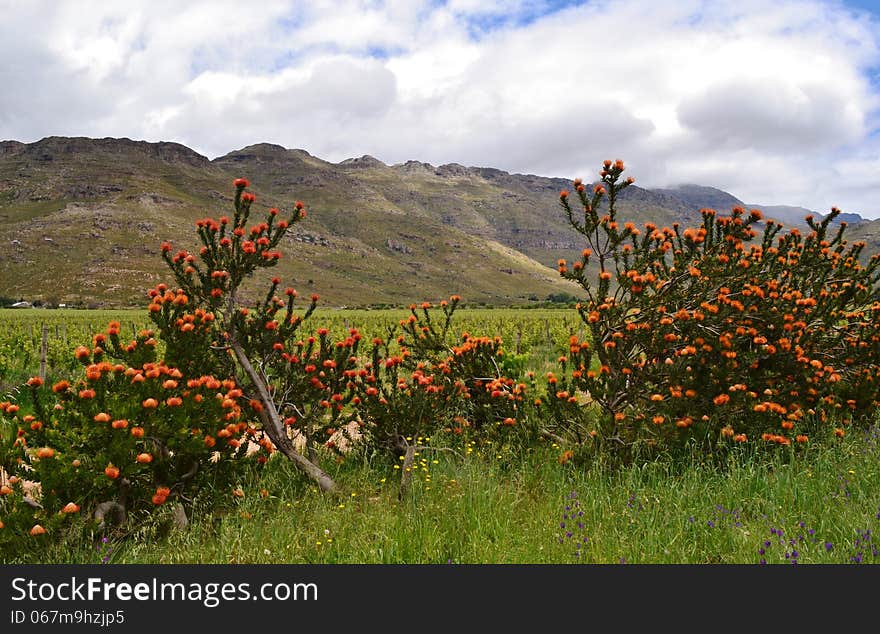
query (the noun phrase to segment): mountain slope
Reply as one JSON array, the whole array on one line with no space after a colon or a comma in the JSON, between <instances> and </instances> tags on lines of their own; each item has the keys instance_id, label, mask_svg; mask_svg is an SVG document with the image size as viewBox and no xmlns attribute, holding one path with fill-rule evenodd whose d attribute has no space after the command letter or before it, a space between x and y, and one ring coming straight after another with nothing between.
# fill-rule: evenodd
<instances>
[{"instance_id":1,"label":"mountain slope","mask_svg":"<svg viewBox=\"0 0 880 634\"><path fill-rule=\"evenodd\" d=\"M264 145L213 162L177 144L133 142L127 139L72 139L53 137L31 144L7 142L0 145L0 245L0 295L31 300L111 306L142 305L146 288L169 278L157 250L164 239L186 248L195 247L193 222L200 217L230 213L233 177L248 176L258 197L257 207L290 209L296 199L305 201L310 212L306 221L295 226L282 248L286 256L273 272L305 293L319 292L329 305L358 305L436 300L457 292L473 303L500 304L525 301L576 289L551 270L486 238L445 224L432 215L396 205L361 179L363 166L328 164L305 153ZM371 165L369 179L395 176L390 168Z\"/></svg>"},{"instance_id":2,"label":"mountain slope","mask_svg":"<svg viewBox=\"0 0 880 634\"><path fill-rule=\"evenodd\" d=\"M305 294L320 293L326 305L406 304L460 294L470 303L527 304L560 293L579 294L577 286L560 279L554 268L558 258L576 259L586 244L568 225L558 204L558 191L572 186L568 179L508 173L497 169L449 164L437 166L415 161L389 166L368 155L332 163L302 151L262 142L211 160L179 144L112 139L49 137L31 144L0 141L0 297L104 306L143 305L145 289L170 278L158 253L164 239L184 248L195 248L194 220L230 213L233 178L247 177L257 197L257 212L272 206L288 211L297 199L305 202L310 215L287 235L280 267L269 271ZM699 208L712 207L723 213L736 204L755 208L716 188L692 185L650 190L634 185L624 190L619 201L619 220L662 225L699 222ZM798 208L763 207L787 225L797 223ZM879 232L856 216L856 223L870 239Z\"/></svg>"}]
</instances>

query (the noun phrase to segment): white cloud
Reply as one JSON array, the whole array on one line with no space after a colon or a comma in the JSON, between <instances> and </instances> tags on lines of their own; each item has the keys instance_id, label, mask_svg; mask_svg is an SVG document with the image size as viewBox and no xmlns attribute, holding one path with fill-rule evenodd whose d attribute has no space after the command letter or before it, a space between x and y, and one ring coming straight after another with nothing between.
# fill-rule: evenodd
<instances>
[{"instance_id":1,"label":"white cloud","mask_svg":"<svg viewBox=\"0 0 880 634\"><path fill-rule=\"evenodd\" d=\"M5 20L0 25L0 82L19 89L0 92L0 137L32 141L51 134L178 141L212 157L261 140L296 147L333 161L369 153L389 163L414 159L436 163L454 162L563 177L592 177L603 158L624 158L639 183L648 186L688 181L720 187L750 203L795 204L823 210L831 206L880 217L880 184L875 178L880 149L871 132L878 128L880 85L870 79L880 68L880 20L830 0L742 1L738 2L623 0L611 3L588 2L551 11L552 2L405 1L263 2L254 10L234 1L15 2L0 0Z\"/></svg>"}]
</instances>

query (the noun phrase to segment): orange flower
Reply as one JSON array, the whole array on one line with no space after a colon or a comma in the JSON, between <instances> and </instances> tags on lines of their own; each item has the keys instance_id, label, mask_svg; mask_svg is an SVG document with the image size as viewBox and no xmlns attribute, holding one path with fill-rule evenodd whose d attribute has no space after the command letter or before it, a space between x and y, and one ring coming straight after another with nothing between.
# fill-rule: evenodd
<instances>
[{"instance_id":1,"label":"orange flower","mask_svg":"<svg viewBox=\"0 0 880 634\"><path fill-rule=\"evenodd\" d=\"M245 494L241 488L237 488L233 490L232 494L234 497L243 498Z\"/></svg>"},{"instance_id":2,"label":"orange flower","mask_svg":"<svg viewBox=\"0 0 880 634\"><path fill-rule=\"evenodd\" d=\"M136 438L141 438L143 437L145 432L143 428L141 427L133 427L131 430L131 435Z\"/></svg>"},{"instance_id":3,"label":"orange flower","mask_svg":"<svg viewBox=\"0 0 880 634\"><path fill-rule=\"evenodd\" d=\"M570 460L574 457L574 451L568 450L561 454L558 460L559 464L564 464Z\"/></svg>"},{"instance_id":4,"label":"orange flower","mask_svg":"<svg viewBox=\"0 0 880 634\"><path fill-rule=\"evenodd\" d=\"M158 405L157 399L151 398L146 398L142 403L142 407L150 409L155 409Z\"/></svg>"},{"instance_id":5,"label":"orange flower","mask_svg":"<svg viewBox=\"0 0 880 634\"><path fill-rule=\"evenodd\" d=\"M13 493L13 489L7 485L4 485L0 486L0 496L5 495L9 495Z\"/></svg>"},{"instance_id":6,"label":"orange flower","mask_svg":"<svg viewBox=\"0 0 880 634\"><path fill-rule=\"evenodd\" d=\"M52 390L56 393L60 393L66 391L70 386L69 381L62 380L53 385Z\"/></svg>"},{"instance_id":7,"label":"orange flower","mask_svg":"<svg viewBox=\"0 0 880 634\"><path fill-rule=\"evenodd\" d=\"M141 453L136 456L136 461L141 464L147 464L151 462L153 458L151 454L147 453Z\"/></svg>"},{"instance_id":8,"label":"orange flower","mask_svg":"<svg viewBox=\"0 0 880 634\"><path fill-rule=\"evenodd\" d=\"M39 524L35 524L29 531L30 536L37 536L42 535L46 533L46 530Z\"/></svg>"},{"instance_id":9,"label":"orange flower","mask_svg":"<svg viewBox=\"0 0 880 634\"><path fill-rule=\"evenodd\" d=\"M509 418L509 417L504 419L503 424L504 425L508 426L512 426L516 424L516 420L513 418Z\"/></svg>"},{"instance_id":10,"label":"orange flower","mask_svg":"<svg viewBox=\"0 0 880 634\"><path fill-rule=\"evenodd\" d=\"M102 412L97 414L93 417L94 422L104 423L109 422L111 417L106 413Z\"/></svg>"},{"instance_id":11,"label":"orange flower","mask_svg":"<svg viewBox=\"0 0 880 634\"><path fill-rule=\"evenodd\" d=\"M713 403L717 406L721 406L727 403L730 399L729 395L725 394L720 394L713 399Z\"/></svg>"},{"instance_id":12,"label":"orange flower","mask_svg":"<svg viewBox=\"0 0 880 634\"><path fill-rule=\"evenodd\" d=\"M70 502L62 508L61 512L67 514L80 512L80 507L72 502Z\"/></svg>"},{"instance_id":13,"label":"orange flower","mask_svg":"<svg viewBox=\"0 0 880 634\"><path fill-rule=\"evenodd\" d=\"M128 421L124 419L114 420L111 424L112 429L125 429L128 425Z\"/></svg>"},{"instance_id":14,"label":"orange flower","mask_svg":"<svg viewBox=\"0 0 880 634\"><path fill-rule=\"evenodd\" d=\"M55 453L54 449L47 447L41 447L37 452L37 457L43 459L49 459L54 457Z\"/></svg>"},{"instance_id":15,"label":"orange flower","mask_svg":"<svg viewBox=\"0 0 880 634\"><path fill-rule=\"evenodd\" d=\"M843 437L845 434L845 430L841 428L835 428L834 432L836 437Z\"/></svg>"},{"instance_id":16,"label":"orange flower","mask_svg":"<svg viewBox=\"0 0 880 634\"><path fill-rule=\"evenodd\" d=\"M120 473L120 469L110 463L104 470L105 475L111 479L117 479Z\"/></svg>"}]
</instances>

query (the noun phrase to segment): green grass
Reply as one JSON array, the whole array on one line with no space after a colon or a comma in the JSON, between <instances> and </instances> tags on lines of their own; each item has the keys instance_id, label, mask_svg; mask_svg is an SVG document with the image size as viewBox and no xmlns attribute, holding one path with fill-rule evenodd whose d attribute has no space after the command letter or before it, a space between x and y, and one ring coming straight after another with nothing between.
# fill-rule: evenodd
<instances>
[{"instance_id":1,"label":"green grass","mask_svg":"<svg viewBox=\"0 0 880 634\"><path fill-rule=\"evenodd\" d=\"M852 431L845 438L811 443L804 451L741 446L723 462L684 452L620 466L602 454L589 457L589 463L558 463L561 448L544 443L526 450L461 444L421 454L409 495L398 501L399 469L390 461L353 455L338 465L331 457L322 463L339 485L334 495L321 493L279 455L260 476L241 483L246 495L222 516L209 511L210 491L206 493L186 532L168 531L168 515L130 524L127 535L117 535L107 544L95 543L86 525L44 550L0 552L2 562L85 563L107 560L114 563L616 563L758 563L762 557L769 563L788 563L795 549L802 563L848 563L860 552L864 562L880 561L858 531L880 529L880 428L868 437ZM49 377L69 375L72 349L116 318L128 329L149 325L145 312L9 310L0 312L0 360L6 363L1 394L37 371L39 334L43 322L50 327ZM523 311L470 309L459 312L456 324L474 334L502 332L508 351L519 336L526 367L542 373L556 353L549 341L563 341L579 324L574 311ZM409 313L405 310L338 311L321 308L314 316L312 327L326 326L336 333L355 325L370 337ZM230 491L219 492L224 501L231 500Z\"/></svg>"},{"instance_id":2,"label":"green grass","mask_svg":"<svg viewBox=\"0 0 880 634\"><path fill-rule=\"evenodd\" d=\"M101 545L81 537L43 552L5 553L6 562L78 563L99 562L105 555L110 563L571 563L645 563L734 564L789 563L795 550L798 563L851 563L860 551L864 563L880 562L859 531L880 529L880 430L871 435L849 437L831 446L816 446L794 459L787 453L734 454L724 465L669 458L617 468L597 460L589 467L556 461L559 449L546 445L518 454L485 446L463 455L446 452L424 452L409 495L401 502L396 498L400 472L390 464L351 458L332 471L339 486L334 494L321 493L305 481L285 459L273 460L262 478L243 483L245 497L224 516L197 514L186 532L167 532L167 522L153 520L126 536Z\"/></svg>"}]
</instances>

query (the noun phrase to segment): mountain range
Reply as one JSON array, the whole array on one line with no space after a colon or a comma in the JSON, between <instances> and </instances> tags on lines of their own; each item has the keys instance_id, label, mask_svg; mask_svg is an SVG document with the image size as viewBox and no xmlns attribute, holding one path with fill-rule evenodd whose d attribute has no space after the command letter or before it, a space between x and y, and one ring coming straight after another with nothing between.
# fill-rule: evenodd
<instances>
[{"instance_id":1,"label":"mountain range","mask_svg":"<svg viewBox=\"0 0 880 634\"><path fill-rule=\"evenodd\" d=\"M301 150L265 143L248 146L212 160L182 145L169 142L154 143L118 138L48 137L33 143L0 141L0 297L98 307L144 306L146 290L161 281L172 282L158 251L163 240L190 250L197 245L193 223L201 217L231 214L234 178L247 177L257 198L257 213L272 206L289 211L297 199L305 202L309 217L293 226L281 247L284 257L272 272L307 296L317 292L329 306L403 305L460 294L471 304L528 305L555 296L578 295L578 287L559 278L554 266L558 259L576 257L586 244L568 225L558 203L558 191L571 186L571 179L509 173L498 169L450 164L437 166L413 160L389 166L369 155L332 163ZM723 213L735 205L758 209L788 226L800 225L810 209L746 204L727 192L711 187L690 184L651 190L634 185L623 191L619 206L620 221L693 224L699 220L699 208L712 207ZM845 213L853 238L866 239L872 252L880 246L880 222Z\"/></svg>"}]
</instances>

